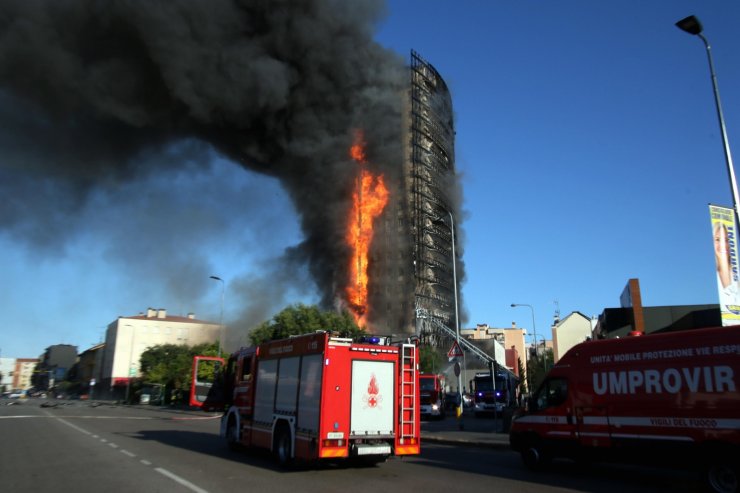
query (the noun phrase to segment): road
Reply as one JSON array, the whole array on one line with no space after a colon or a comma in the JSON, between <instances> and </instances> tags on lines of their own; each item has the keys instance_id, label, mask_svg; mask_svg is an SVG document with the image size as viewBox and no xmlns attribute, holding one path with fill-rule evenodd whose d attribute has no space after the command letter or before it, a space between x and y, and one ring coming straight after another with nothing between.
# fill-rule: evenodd
<instances>
[{"instance_id":1,"label":"road","mask_svg":"<svg viewBox=\"0 0 740 493\"><path fill-rule=\"evenodd\" d=\"M236 485L245 485L247 491L346 492L360 493L404 491L442 492L475 491L482 487L489 491L544 492L688 492L700 489L699 479L689 473L630 467L598 466L582 471L568 463L559 464L555 470L535 475L522 468L518 455L506 450L424 443L422 456L389 461L376 467L359 468L325 465L318 467L301 467L288 471L278 469L267 454L251 452L230 453L218 435L219 421L215 415L159 409L151 407L97 406L78 401L60 403L55 407L42 407L43 400L32 399L11 406L0 400L0 490L5 491L61 492L77 493L107 491L173 492L233 492Z\"/></svg>"}]
</instances>

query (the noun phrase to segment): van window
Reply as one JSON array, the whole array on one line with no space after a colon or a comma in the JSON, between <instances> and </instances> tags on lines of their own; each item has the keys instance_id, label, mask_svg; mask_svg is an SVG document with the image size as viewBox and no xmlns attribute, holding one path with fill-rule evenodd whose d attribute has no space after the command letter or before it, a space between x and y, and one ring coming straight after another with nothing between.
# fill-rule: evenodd
<instances>
[{"instance_id":1,"label":"van window","mask_svg":"<svg viewBox=\"0 0 740 493\"><path fill-rule=\"evenodd\" d=\"M567 399L567 380L563 378L553 378L545 381L535 395L534 404L536 408L535 410L542 410L551 407L555 407L561 405Z\"/></svg>"}]
</instances>

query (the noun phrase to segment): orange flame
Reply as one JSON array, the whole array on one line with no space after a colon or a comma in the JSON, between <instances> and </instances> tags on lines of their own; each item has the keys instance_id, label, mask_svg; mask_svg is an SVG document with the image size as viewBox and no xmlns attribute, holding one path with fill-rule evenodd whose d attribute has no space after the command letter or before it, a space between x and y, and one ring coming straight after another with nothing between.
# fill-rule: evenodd
<instances>
[{"instance_id":1,"label":"orange flame","mask_svg":"<svg viewBox=\"0 0 740 493\"><path fill-rule=\"evenodd\" d=\"M382 213L387 203L389 194L384 182L382 175L374 176L362 166L357 181L357 185L352 197L353 204L349 220L346 240L352 251L350 267L350 275L349 284L346 290L349 304L358 325L364 325L368 308L367 304L368 272L368 256L374 233L373 228L373 220ZM362 133L358 131L354 143L350 149L351 158L361 165L367 164L365 153L365 145Z\"/></svg>"}]
</instances>

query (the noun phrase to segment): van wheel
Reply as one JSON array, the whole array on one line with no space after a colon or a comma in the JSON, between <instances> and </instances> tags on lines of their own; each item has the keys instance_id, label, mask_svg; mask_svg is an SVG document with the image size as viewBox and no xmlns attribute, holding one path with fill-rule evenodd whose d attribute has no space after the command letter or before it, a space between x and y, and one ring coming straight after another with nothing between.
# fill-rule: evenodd
<instances>
[{"instance_id":1,"label":"van wheel","mask_svg":"<svg viewBox=\"0 0 740 493\"><path fill-rule=\"evenodd\" d=\"M289 467L292 461L291 446L291 435L289 430L283 425L277 435L275 447L275 454L277 461L280 466L285 468Z\"/></svg>"},{"instance_id":2,"label":"van wheel","mask_svg":"<svg viewBox=\"0 0 740 493\"><path fill-rule=\"evenodd\" d=\"M521 453L523 463L528 469L537 471L543 469L550 464L551 460L550 456L544 451L540 443L535 442L526 447Z\"/></svg>"},{"instance_id":3,"label":"van wheel","mask_svg":"<svg viewBox=\"0 0 740 493\"><path fill-rule=\"evenodd\" d=\"M710 491L718 493L734 493L738 491L738 487L740 482L739 477L739 468L737 464L730 463L727 459L723 459L717 458L713 463L708 465L706 469L706 478Z\"/></svg>"}]
</instances>

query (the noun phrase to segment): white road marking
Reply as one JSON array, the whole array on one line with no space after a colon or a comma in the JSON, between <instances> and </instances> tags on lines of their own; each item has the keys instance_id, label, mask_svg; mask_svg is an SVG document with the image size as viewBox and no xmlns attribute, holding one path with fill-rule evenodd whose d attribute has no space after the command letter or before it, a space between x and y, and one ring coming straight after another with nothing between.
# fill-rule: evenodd
<instances>
[{"instance_id":1,"label":"white road marking","mask_svg":"<svg viewBox=\"0 0 740 493\"><path fill-rule=\"evenodd\" d=\"M180 477L173 473L172 473L165 469L157 467L155 470L163 475L168 477L173 480L197 493L208 493L207 491Z\"/></svg>"},{"instance_id":2,"label":"white road marking","mask_svg":"<svg viewBox=\"0 0 740 493\"><path fill-rule=\"evenodd\" d=\"M93 434L73 424L68 422L65 420L61 418L57 418L60 422L76 430L77 431L87 435L91 435Z\"/></svg>"},{"instance_id":3,"label":"white road marking","mask_svg":"<svg viewBox=\"0 0 740 493\"><path fill-rule=\"evenodd\" d=\"M187 480L161 467L156 467L154 470L163 475L189 489L197 493L210 493L206 490L201 488ZM98 436L59 417L51 415L47 413L49 417L53 418L79 432L97 439ZM109 443L107 439L103 438L99 438L100 442L107 443L111 448L119 449L118 445L112 442ZM118 450L131 458L135 457L137 455L123 449ZM141 459L139 461L142 465L149 466L153 465L149 460Z\"/></svg>"}]
</instances>

